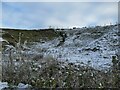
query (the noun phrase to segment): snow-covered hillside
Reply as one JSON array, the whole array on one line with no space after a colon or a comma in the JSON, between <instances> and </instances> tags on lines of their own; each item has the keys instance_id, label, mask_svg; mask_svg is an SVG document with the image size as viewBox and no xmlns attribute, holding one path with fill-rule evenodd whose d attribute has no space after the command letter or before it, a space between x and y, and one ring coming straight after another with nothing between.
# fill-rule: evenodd
<instances>
[{"instance_id":1,"label":"snow-covered hillside","mask_svg":"<svg viewBox=\"0 0 120 90\"><path fill-rule=\"evenodd\" d=\"M112 56L116 55L118 53L116 53L119 48L118 41L118 37L117 33L118 31L118 27L116 26L108 26L104 27L98 27L86 28L71 30L72 34L71 35L69 30L65 30L65 32L67 35L67 37L65 41L61 46L57 46L60 42L60 37L48 42L42 43L38 43L34 45L34 49L38 54L40 49L43 50L43 56L51 55L56 58L60 60L67 60L71 62L79 62L84 64L88 64L88 63L93 67L99 69L105 69L109 68L112 64Z\"/></svg>"},{"instance_id":2,"label":"snow-covered hillside","mask_svg":"<svg viewBox=\"0 0 120 90\"><path fill-rule=\"evenodd\" d=\"M111 25L109 26L105 26L87 27L72 29L66 29L59 31L61 30L55 31L58 32L62 32L62 34L66 34L65 40L63 42L63 37L60 35L54 39L53 39L49 41L42 40L40 37L40 42L33 42L31 43L35 43L28 48L28 46L23 45L25 49L22 51L21 52L23 55L23 57L27 57L31 59L35 59L34 57L38 56L38 57L42 58L40 57L52 56L57 59L59 60L73 62L78 63L78 62L82 64L83 65L88 64L93 67L97 69L101 69L104 70L109 68L112 64L112 56L114 56L116 55L119 48L118 39L118 26L116 25ZM8 51L6 50L3 55L3 59L7 60L8 57L7 56ZM13 57L16 57L16 53L13 49ZM4 39L0 38L1 41L7 41ZM7 44L6 46L8 46Z\"/></svg>"}]
</instances>

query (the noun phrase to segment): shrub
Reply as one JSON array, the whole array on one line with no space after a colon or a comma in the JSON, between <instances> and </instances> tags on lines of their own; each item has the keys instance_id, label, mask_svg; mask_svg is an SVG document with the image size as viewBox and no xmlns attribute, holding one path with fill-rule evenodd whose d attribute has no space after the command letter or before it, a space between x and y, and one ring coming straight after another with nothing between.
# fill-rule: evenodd
<instances>
[{"instance_id":1,"label":"shrub","mask_svg":"<svg viewBox=\"0 0 120 90\"><path fill-rule=\"evenodd\" d=\"M114 74L112 70L112 73L111 70L107 71L108 72L96 70L93 68L89 66L89 64L85 66L81 66L80 64L76 65L75 63L64 62L57 60L50 56L49 56L37 61L29 60L26 61L22 63L19 62L19 63L16 67L15 63L17 62L13 62L13 63L12 67L14 68L11 72L10 67L8 70L8 64L6 68L4 65L3 76L3 81L6 81L13 84L17 84L21 82L26 84L26 83L31 85L35 88L40 88L53 87L51 88L60 87L64 87L71 88L75 87L86 88L112 88L119 87L118 83L119 78L118 78L115 76L119 74L118 73Z\"/></svg>"}]
</instances>

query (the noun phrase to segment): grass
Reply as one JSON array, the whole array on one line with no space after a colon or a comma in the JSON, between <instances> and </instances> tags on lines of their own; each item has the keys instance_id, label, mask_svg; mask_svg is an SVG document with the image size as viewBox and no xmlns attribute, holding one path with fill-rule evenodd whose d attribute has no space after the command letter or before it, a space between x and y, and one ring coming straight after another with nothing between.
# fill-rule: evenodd
<instances>
[{"instance_id":1,"label":"grass","mask_svg":"<svg viewBox=\"0 0 120 90\"><path fill-rule=\"evenodd\" d=\"M57 60L49 56L47 57L37 61L28 60L22 63L21 62L17 62L20 64L16 66L15 63L16 62L13 62L12 67L13 68L11 71L11 66L6 64L7 65L3 66L3 81L7 81L10 84L16 85L21 82L27 84L29 84L33 86L33 88L55 88L59 87L66 88L120 88L120 86L119 82L120 76L118 72L116 73L114 73L118 70L110 70L106 72L104 71L96 70L88 65L84 66L79 65L81 64L70 63L66 61L64 62ZM117 78L116 76L117 74Z\"/></svg>"},{"instance_id":2,"label":"grass","mask_svg":"<svg viewBox=\"0 0 120 90\"><path fill-rule=\"evenodd\" d=\"M22 30L16 29L18 30L10 29L2 29L3 33L2 38L3 36L3 39L7 40L9 42L13 43L18 42L19 38L19 33L21 33L21 43L24 43L25 39L26 40L29 42L40 42L40 38L41 39L46 41L54 39L56 37L58 37L58 33L54 31L54 29L39 30Z\"/></svg>"}]
</instances>

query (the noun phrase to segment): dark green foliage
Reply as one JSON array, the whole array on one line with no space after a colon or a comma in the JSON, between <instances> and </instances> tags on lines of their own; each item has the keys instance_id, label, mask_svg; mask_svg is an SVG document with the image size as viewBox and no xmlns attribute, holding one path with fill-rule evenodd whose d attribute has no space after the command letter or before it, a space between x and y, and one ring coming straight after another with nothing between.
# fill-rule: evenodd
<instances>
[{"instance_id":1,"label":"dark green foliage","mask_svg":"<svg viewBox=\"0 0 120 90\"><path fill-rule=\"evenodd\" d=\"M58 45L56 46L60 46L63 45L67 37L66 33L64 32L59 32L59 34L61 38L61 39Z\"/></svg>"},{"instance_id":2,"label":"dark green foliage","mask_svg":"<svg viewBox=\"0 0 120 90\"><path fill-rule=\"evenodd\" d=\"M55 29L50 29L36 30L22 30L16 29L18 30L10 29L4 29L2 30L3 32L3 36L2 34L3 39L4 39L11 43L15 43L18 42L19 38L19 33L21 33L21 41L22 39L21 43L24 43L25 39L26 40L29 42L39 42L41 38L42 39L46 41L53 39L56 37L58 37L57 31L56 33L54 30Z\"/></svg>"}]
</instances>

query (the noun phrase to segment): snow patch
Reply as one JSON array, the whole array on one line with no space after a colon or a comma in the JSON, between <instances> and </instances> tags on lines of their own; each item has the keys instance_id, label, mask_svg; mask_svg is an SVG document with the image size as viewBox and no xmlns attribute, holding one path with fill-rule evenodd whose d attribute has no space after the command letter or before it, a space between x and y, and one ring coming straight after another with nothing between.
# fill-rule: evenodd
<instances>
[{"instance_id":1,"label":"snow patch","mask_svg":"<svg viewBox=\"0 0 120 90\"><path fill-rule=\"evenodd\" d=\"M9 87L7 82L0 82L0 90L4 89L5 88Z\"/></svg>"}]
</instances>

